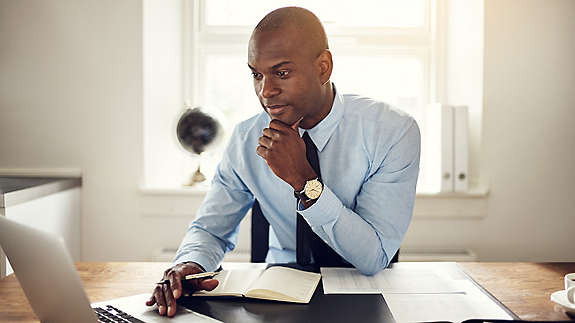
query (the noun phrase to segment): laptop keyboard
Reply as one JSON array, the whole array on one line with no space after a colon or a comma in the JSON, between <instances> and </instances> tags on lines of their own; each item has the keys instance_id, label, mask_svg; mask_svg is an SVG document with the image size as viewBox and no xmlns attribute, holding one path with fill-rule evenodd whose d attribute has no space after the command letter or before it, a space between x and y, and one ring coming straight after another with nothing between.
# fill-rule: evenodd
<instances>
[{"instance_id":1,"label":"laptop keyboard","mask_svg":"<svg viewBox=\"0 0 575 323\"><path fill-rule=\"evenodd\" d=\"M111 323L127 323L125 322L134 323L140 323L138 322L144 323L144 322L116 308L110 305L105 306L107 307L99 307L93 308L98 318L98 322Z\"/></svg>"}]
</instances>

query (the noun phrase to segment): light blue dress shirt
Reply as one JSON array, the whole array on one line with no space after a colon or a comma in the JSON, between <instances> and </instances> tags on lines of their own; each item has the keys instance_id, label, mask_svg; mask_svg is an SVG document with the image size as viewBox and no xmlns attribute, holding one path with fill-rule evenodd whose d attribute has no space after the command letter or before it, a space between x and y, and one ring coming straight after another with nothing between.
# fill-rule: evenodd
<instances>
[{"instance_id":1,"label":"light blue dress shirt","mask_svg":"<svg viewBox=\"0 0 575 323\"><path fill-rule=\"evenodd\" d=\"M311 226L312 230L345 259L364 274L371 275L386 267L400 246L412 217L419 168L420 146L419 128L412 117L379 101L355 95L342 95L336 92L332 108L328 116L307 132L317 147L324 190L315 204L299 212ZM263 159L255 153L263 129L269 126L270 117L263 112L237 125L213 179L211 188L197 213L197 217L190 225L176 255L174 263L194 261L209 271L216 270L227 251L234 249L241 220L251 207L256 198L259 202L263 213L270 224L270 244L266 262L271 263L296 262L296 212L297 204L292 187L274 174ZM300 136L306 130L299 128Z\"/></svg>"}]
</instances>

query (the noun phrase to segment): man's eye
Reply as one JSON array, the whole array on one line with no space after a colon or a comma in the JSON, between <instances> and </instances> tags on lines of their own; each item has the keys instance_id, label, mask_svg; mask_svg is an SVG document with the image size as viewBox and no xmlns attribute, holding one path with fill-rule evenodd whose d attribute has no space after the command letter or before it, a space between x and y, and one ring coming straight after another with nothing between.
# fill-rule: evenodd
<instances>
[{"instance_id":1,"label":"man's eye","mask_svg":"<svg viewBox=\"0 0 575 323\"><path fill-rule=\"evenodd\" d=\"M256 72L252 72L252 77L255 79L259 79L261 78L261 74Z\"/></svg>"},{"instance_id":2,"label":"man's eye","mask_svg":"<svg viewBox=\"0 0 575 323\"><path fill-rule=\"evenodd\" d=\"M288 76L289 72L287 71L280 71L276 72L276 75L281 78L284 78Z\"/></svg>"}]
</instances>

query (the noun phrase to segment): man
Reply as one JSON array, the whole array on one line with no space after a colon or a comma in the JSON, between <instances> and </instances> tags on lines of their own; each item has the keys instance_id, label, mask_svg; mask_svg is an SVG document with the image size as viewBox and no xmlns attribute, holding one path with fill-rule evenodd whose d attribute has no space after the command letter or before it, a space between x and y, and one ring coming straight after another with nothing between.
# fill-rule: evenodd
<instances>
[{"instance_id":1,"label":"man","mask_svg":"<svg viewBox=\"0 0 575 323\"><path fill-rule=\"evenodd\" d=\"M235 248L239 223L256 199L271 227L267 263L311 262L320 265L352 265L365 274L373 274L386 267L400 245L411 218L419 167L420 135L416 122L409 116L375 100L354 95L341 95L330 81L333 64L324 29L316 16L303 8L289 7L275 10L262 19L251 35L248 51L248 65L252 72L255 91L265 112L244 121L236 127L212 182L212 187L185 236L174 261L175 265L163 274L170 284L158 284L147 305L158 304L160 314L173 316L176 309L175 300L182 295L181 278L189 274L216 270L226 252ZM194 280L193 289L211 290L219 284L215 279Z\"/></svg>"}]
</instances>

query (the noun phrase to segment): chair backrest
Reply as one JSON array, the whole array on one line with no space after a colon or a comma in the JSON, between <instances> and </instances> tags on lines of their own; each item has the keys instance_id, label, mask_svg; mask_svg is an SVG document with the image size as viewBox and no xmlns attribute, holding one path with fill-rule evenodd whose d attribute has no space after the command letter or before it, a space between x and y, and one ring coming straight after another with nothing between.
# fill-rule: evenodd
<instances>
[{"instance_id":1,"label":"chair backrest","mask_svg":"<svg viewBox=\"0 0 575 323\"><path fill-rule=\"evenodd\" d=\"M269 247L269 223L262 213L261 208L257 200L256 199L252 207L251 218L251 262L256 263L261 263L265 262ZM398 263L399 253L399 248L398 250L390 262L391 263Z\"/></svg>"},{"instance_id":2,"label":"chair backrest","mask_svg":"<svg viewBox=\"0 0 575 323\"><path fill-rule=\"evenodd\" d=\"M392 259L391 258L390 264L395 263L397 263L399 260L399 255L400 249L398 249L398 250Z\"/></svg>"},{"instance_id":3,"label":"chair backrest","mask_svg":"<svg viewBox=\"0 0 575 323\"><path fill-rule=\"evenodd\" d=\"M251 219L251 262L258 263L265 262L269 247L269 223L262 213L260 206L257 199L252 206Z\"/></svg>"}]
</instances>

